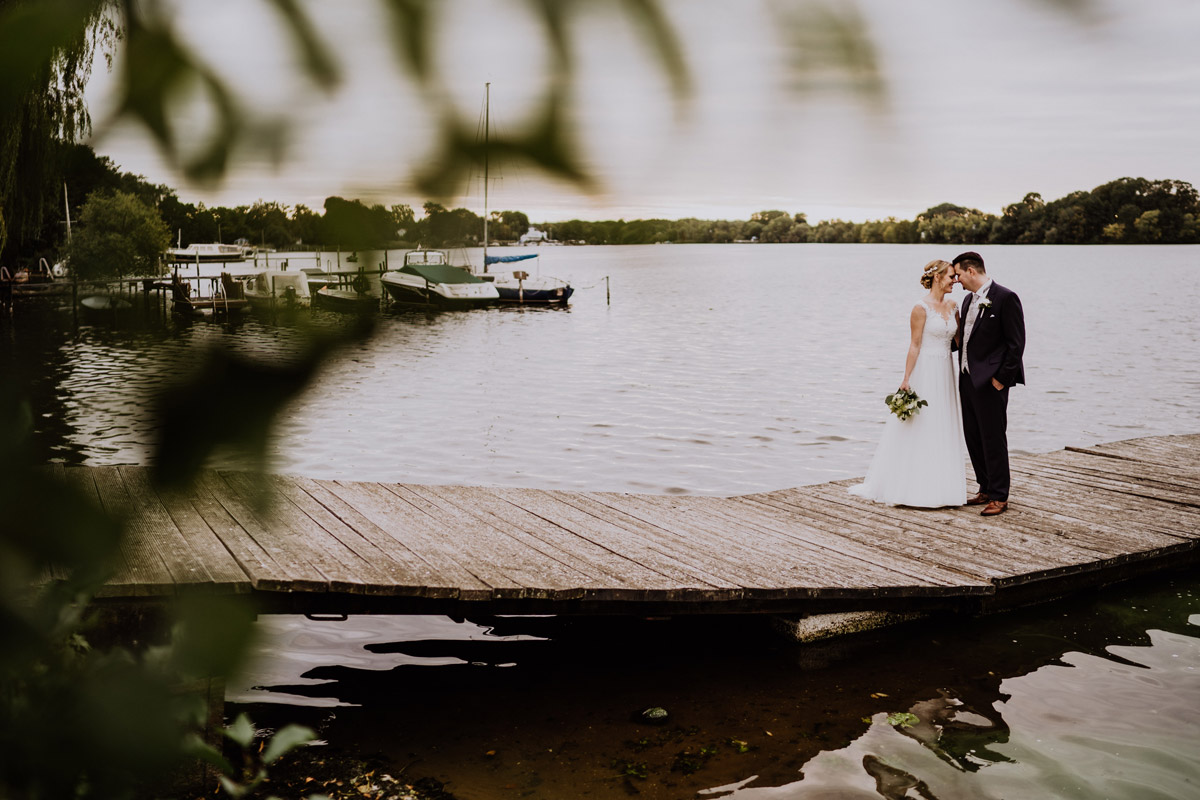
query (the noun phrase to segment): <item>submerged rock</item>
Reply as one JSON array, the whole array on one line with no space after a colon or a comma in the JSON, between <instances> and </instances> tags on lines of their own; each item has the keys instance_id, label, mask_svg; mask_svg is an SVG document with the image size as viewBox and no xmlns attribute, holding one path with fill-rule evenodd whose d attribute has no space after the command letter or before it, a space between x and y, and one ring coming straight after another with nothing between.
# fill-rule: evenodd
<instances>
[{"instance_id":1,"label":"submerged rock","mask_svg":"<svg viewBox=\"0 0 1200 800\"><path fill-rule=\"evenodd\" d=\"M640 715L640 721L650 724L663 724L668 720L669 716L668 712L663 707L651 707L642 711Z\"/></svg>"}]
</instances>

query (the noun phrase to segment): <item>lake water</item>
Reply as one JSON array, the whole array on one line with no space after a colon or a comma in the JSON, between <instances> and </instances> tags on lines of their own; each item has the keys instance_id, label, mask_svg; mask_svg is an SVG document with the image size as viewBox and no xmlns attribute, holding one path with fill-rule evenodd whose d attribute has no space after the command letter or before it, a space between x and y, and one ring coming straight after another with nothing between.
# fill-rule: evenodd
<instances>
[{"instance_id":1,"label":"lake water","mask_svg":"<svg viewBox=\"0 0 1200 800\"><path fill-rule=\"evenodd\" d=\"M265 617L263 659L230 696L264 718L304 715L334 747L379 750L415 775L436 776L460 797L693 797L782 798L819 797L1200 797L1200 581L1174 576L994 619L932 623L864 644L819 648L786 647L763 625L714 619L634 622L537 619L354 618L344 623ZM864 474L886 412L882 399L902 377L909 309L923 293L916 280L926 260L955 255L955 247L856 245L669 246L544 248L539 268L579 286L570 309L498 309L439 314L386 311L375 336L328 365L311 391L287 409L271 456L278 471L328 478L666 493L741 494ZM1026 383L1010 399L1010 446L1034 453L1139 436L1200 431L1200 281L1195 280L1200 247L995 247L982 250L994 279L1020 293L1027 316ZM37 325L23 313L4 327L6 357L33 374L39 441L50 456L69 463L146 463L154 427L144 400L215 341L268 361L288 358L301 341L297 328L252 318L231 325L166 323L133 330ZM636 724L630 714L653 704L669 708L671 721L658 729ZM887 724L898 713L915 713L917 725ZM337 327L336 317L317 313L307 323Z\"/></svg>"}]
</instances>

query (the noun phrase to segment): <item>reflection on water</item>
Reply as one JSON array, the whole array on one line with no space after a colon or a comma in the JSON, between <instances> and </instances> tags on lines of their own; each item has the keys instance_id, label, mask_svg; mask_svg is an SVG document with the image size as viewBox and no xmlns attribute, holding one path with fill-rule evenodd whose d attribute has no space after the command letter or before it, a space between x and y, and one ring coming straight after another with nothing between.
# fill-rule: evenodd
<instances>
[{"instance_id":1,"label":"reflection on water","mask_svg":"<svg viewBox=\"0 0 1200 800\"><path fill-rule=\"evenodd\" d=\"M459 798L655 797L810 798L1178 798L1196 796L1200 770L1200 582L1176 575L1059 603L977 620L945 619L818 647L786 645L764 620L713 618L642 619L500 618L467 621L425 617L314 623L284 616L260 622L271 635L244 685L230 688L230 699L248 707L256 720L304 718L335 751L380 753L395 765L411 764L409 774L436 777ZM669 711L665 725L649 725L638 713L655 705Z\"/></svg>"}]
</instances>

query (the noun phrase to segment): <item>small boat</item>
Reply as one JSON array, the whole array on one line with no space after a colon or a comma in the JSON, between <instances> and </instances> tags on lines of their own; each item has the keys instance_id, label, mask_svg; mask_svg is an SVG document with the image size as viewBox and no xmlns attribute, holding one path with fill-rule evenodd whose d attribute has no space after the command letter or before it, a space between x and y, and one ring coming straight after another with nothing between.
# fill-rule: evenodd
<instances>
[{"instance_id":1,"label":"small boat","mask_svg":"<svg viewBox=\"0 0 1200 800\"><path fill-rule=\"evenodd\" d=\"M370 281L364 271L360 271L350 280L346 281L343 275L341 280L332 282L319 288L314 296L317 307L343 313L373 313L379 310L381 297L370 292ZM306 280L311 280L311 276L306 276Z\"/></svg>"},{"instance_id":2,"label":"small boat","mask_svg":"<svg viewBox=\"0 0 1200 800\"><path fill-rule=\"evenodd\" d=\"M79 302L80 314L84 321L91 323L114 323L123 320L132 312L133 304L126 298L112 294L98 294L83 297Z\"/></svg>"},{"instance_id":3,"label":"small boat","mask_svg":"<svg viewBox=\"0 0 1200 800\"><path fill-rule=\"evenodd\" d=\"M573 288L567 281L549 276L531 275L523 269L492 271L486 269L489 266L502 263L512 263L537 258L537 254L509 256L485 256L485 271L480 277L485 280L491 280L497 288L501 302L528 304L566 304L574 292Z\"/></svg>"},{"instance_id":4,"label":"small boat","mask_svg":"<svg viewBox=\"0 0 1200 800\"><path fill-rule=\"evenodd\" d=\"M216 263L239 262L246 260L248 255L247 248L239 245L216 243L194 243L186 247L167 248L167 261L175 263Z\"/></svg>"},{"instance_id":5,"label":"small boat","mask_svg":"<svg viewBox=\"0 0 1200 800\"><path fill-rule=\"evenodd\" d=\"M304 274L309 290L311 296L315 296L319 289L325 286L339 283L338 275L325 272L321 267L306 267L301 269L302 274Z\"/></svg>"},{"instance_id":6,"label":"small boat","mask_svg":"<svg viewBox=\"0 0 1200 800\"><path fill-rule=\"evenodd\" d=\"M317 307L328 310L343 313L373 313L379 310L381 300L379 296L367 293L360 293L350 289L325 286L318 290L314 297Z\"/></svg>"},{"instance_id":7,"label":"small boat","mask_svg":"<svg viewBox=\"0 0 1200 800\"><path fill-rule=\"evenodd\" d=\"M494 284L474 275L465 268L450 265L445 251L421 249L407 252L404 257L404 264L400 269L384 273L381 277L381 284L396 303L447 309L460 309L473 308L491 304L499 300L499 292Z\"/></svg>"},{"instance_id":8,"label":"small boat","mask_svg":"<svg viewBox=\"0 0 1200 800\"><path fill-rule=\"evenodd\" d=\"M278 309L309 308L312 296L308 276L302 272L292 272L273 269L260 272L253 276L246 282L244 294L247 301L253 308Z\"/></svg>"}]
</instances>

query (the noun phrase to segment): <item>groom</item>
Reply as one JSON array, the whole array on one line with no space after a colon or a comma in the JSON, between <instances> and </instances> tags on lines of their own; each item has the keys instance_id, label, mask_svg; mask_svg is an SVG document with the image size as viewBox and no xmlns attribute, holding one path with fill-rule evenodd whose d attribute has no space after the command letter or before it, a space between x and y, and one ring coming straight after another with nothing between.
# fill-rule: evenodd
<instances>
[{"instance_id":1,"label":"groom","mask_svg":"<svg viewBox=\"0 0 1200 800\"><path fill-rule=\"evenodd\" d=\"M1010 480L1007 440L1007 403L1010 386L1024 383L1022 359L1025 342L1023 307L1016 293L990 280L982 258L977 252L964 252L952 261L958 282L970 293L963 302L955 341L959 350L959 382L965 440L980 492L966 501L968 505L985 505L982 516L994 516L1002 513L1007 509Z\"/></svg>"}]
</instances>

